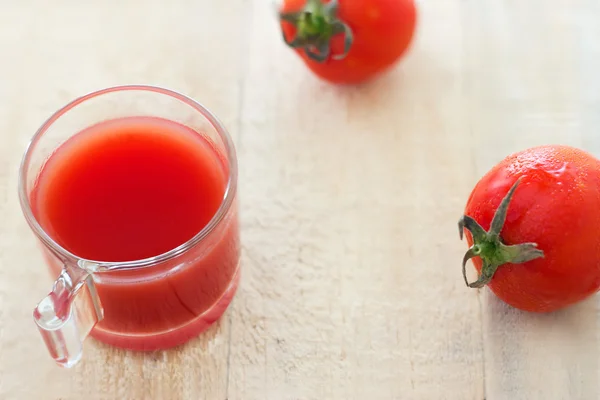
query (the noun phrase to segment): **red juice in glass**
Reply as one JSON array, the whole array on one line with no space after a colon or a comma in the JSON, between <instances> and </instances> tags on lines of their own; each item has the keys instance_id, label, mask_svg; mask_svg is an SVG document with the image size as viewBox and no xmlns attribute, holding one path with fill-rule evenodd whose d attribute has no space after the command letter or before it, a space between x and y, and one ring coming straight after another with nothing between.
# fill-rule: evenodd
<instances>
[{"instance_id":1,"label":"red juice in glass","mask_svg":"<svg viewBox=\"0 0 600 400\"><path fill-rule=\"evenodd\" d=\"M21 198L28 221L44 246L46 258L54 275L58 277L53 290L36 308L34 317L53 358L62 366L71 366L81 358L81 341L88 334L111 345L136 350L152 350L168 348L183 343L199 334L220 317L230 302L237 288L239 255L239 232L235 194L236 163L233 148L225 131L208 111L188 98L159 88L143 87L112 88L89 96L98 96L143 91L168 96L187 104L191 111L207 119L214 132L212 136L173 118L153 114L124 116L96 121L74 132L48 153L37 169L28 157L36 148L35 137L23 161ZM64 114L74 109L68 107L58 112ZM25 176L35 173L35 180Z\"/></svg>"}]
</instances>

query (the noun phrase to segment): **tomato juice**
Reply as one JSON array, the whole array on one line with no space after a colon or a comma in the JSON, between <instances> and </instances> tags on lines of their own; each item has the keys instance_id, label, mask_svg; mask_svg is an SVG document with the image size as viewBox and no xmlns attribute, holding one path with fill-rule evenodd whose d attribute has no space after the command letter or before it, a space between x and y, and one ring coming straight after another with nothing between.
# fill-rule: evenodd
<instances>
[{"instance_id":1,"label":"tomato juice","mask_svg":"<svg viewBox=\"0 0 600 400\"><path fill-rule=\"evenodd\" d=\"M229 166L227 159L208 138L189 127L170 120L153 117L125 117L101 122L79 132L60 145L45 162L30 194L32 212L44 231L59 245L80 259L117 263L156 257L183 245L204 229L211 222L222 206L228 186ZM105 317L92 331L92 336L111 345L138 350L153 350L178 345L197 335L220 317L236 292L238 278L239 242L236 199L219 222L213 225L204 238L176 255L151 266L93 274ZM53 274L57 275L64 265L47 252Z\"/></svg>"}]
</instances>

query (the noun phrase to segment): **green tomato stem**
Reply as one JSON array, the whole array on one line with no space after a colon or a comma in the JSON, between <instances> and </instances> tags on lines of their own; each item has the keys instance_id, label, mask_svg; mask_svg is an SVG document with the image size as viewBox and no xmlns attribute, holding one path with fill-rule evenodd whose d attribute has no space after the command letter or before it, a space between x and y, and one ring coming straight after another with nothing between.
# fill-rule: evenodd
<instances>
[{"instance_id":1,"label":"green tomato stem","mask_svg":"<svg viewBox=\"0 0 600 400\"><path fill-rule=\"evenodd\" d=\"M486 232L474 219L469 216L465 215L460 219L458 224L460 237L462 240L464 229L468 230L471 234L473 239L473 246L465 253L462 263L462 269L463 277L467 286L473 288L481 288L490 282L499 267L507 263L519 264L538 258L544 257L544 252L537 248L537 243L525 243L514 245L505 245L501 239L500 234L505 222L509 205L522 178L522 177L515 182L501 202L493 217L490 230ZM466 262L475 257L479 257L482 262L482 268L478 278L475 282L469 283L466 274Z\"/></svg>"},{"instance_id":2,"label":"green tomato stem","mask_svg":"<svg viewBox=\"0 0 600 400\"><path fill-rule=\"evenodd\" d=\"M344 22L337 17L339 5L338 0L333 0L325 4L320 0L307 0L306 4L303 9L295 12L284 13L280 13L279 17L281 21L285 21L295 26L296 30L296 36L289 41L282 30L283 39L285 43L292 48L297 49L302 49L307 56L313 60L321 63L327 60L330 56L337 60L345 58L352 46L354 39L352 29ZM344 53L336 55L331 55L331 48L330 44L331 38L339 34L344 35Z\"/></svg>"}]
</instances>

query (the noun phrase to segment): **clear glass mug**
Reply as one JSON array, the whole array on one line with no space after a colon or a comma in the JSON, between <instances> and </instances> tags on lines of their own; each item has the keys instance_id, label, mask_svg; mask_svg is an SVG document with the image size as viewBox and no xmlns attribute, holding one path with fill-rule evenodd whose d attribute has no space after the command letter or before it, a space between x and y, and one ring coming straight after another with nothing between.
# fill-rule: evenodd
<instances>
[{"instance_id":1,"label":"clear glass mug","mask_svg":"<svg viewBox=\"0 0 600 400\"><path fill-rule=\"evenodd\" d=\"M51 356L61 367L72 367L82 358L84 338L90 336L111 345L132 350L154 350L172 347L186 342L206 329L223 314L235 294L239 280L239 264L240 250L236 195L237 183L237 159L231 138L218 119L199 103L179 93L153 86L130 85L110 88L91 93L73 101L52 115L39 129L32 139L24 155L19 174L19 193L22 210L29 225L39 241L50 271L56 279L52 291L34 309L34 319ZM40 171L48 157L67 139L93 124L110 119L129 116L143 116L160 117L186 125L209 140L222 161L228 177L226 190L219 208L208 224L190 240L176 248L155 257L119 263L84 259L62 247L41 227L32 210L30 195Z\"/></svg>"}]
</instances>

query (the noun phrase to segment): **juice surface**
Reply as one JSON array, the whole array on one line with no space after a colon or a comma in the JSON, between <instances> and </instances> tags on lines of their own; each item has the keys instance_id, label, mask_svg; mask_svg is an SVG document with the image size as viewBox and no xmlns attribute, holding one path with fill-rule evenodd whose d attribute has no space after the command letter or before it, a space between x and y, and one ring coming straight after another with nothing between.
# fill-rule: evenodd
<instances>
[{"instance_id":1,"label":"juice surface","mask_svg":"<svg viewBox=\"0 0 600 400\"><path fill-rule=\"evenodd\" d=\"M79 257L101 261L129 261L159 255L184 243L200 231L211 219L221 204L226 186L226 177L222 163L209 143L195 131L171 121L156 118L139 117L113 120L94 125L71 138L52 155L44 166L32 195L34 213L47 233L62 246Z\"/></svg>"},{"instance_id":2,"label":"juice surface","mask_svg":"<svg viewBox=\"0 0 600 400\"><path fill-rule=\"evenodd\" d=\"M156 256L183 244L204 228L218 210L226 190L228 163L204 137L188 127L164 119L147 117L130 117L102 122L78 133L59 147L47 160L30 195L33 212L43 229L59 244L77 256L91 260L120 262ZM234 200L228 213L206 238L181 255L157 265L138 269L95 274L95 283L106 315L91 333L97 339L116 346L138 350L153 350L171 347L183 343L203 331L220 317L230 302L237 288L239 253L239 231L237 217L237 201ZM47 257L53 274L58 274L63 264L48 252Z\"/></svg>"}]
</instances>

